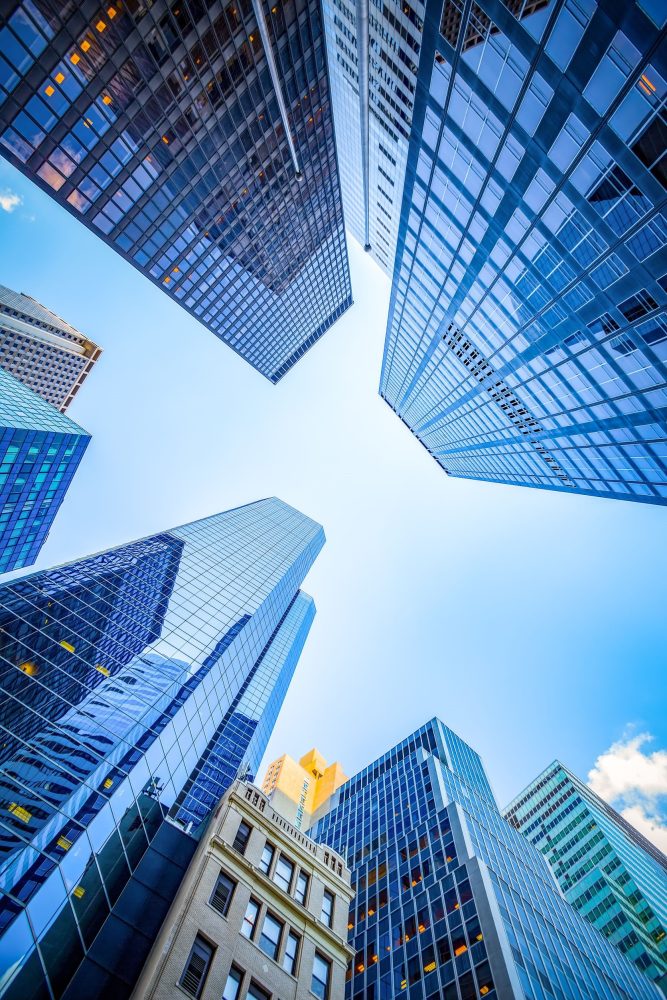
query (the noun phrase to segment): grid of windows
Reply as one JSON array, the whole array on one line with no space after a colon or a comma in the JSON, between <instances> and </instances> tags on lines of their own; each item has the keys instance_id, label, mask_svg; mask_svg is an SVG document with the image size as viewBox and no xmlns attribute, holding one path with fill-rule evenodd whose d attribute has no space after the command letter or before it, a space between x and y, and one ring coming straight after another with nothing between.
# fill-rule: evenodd
<instances>
[{"instance_id":1,"label":"grid of windows","mask_svg":"<svg viewBox=\"0 0 667 1000\"><path fill-rule=\"evenodd\" d=\"M20 998L48 977L51 984L67 984L161 825L167 812L196 838L211 809L240 770L258 766L314 615L313 602L297 588L323 544L322 527L274 498L251 504L63 566L0 586L0 724L5 734L0 759L0 931L14 978L6 984L6 996ZM225 909L231 887L221 881L212 900Z\"/></svg>"},{"instance_id":2,"label":"grid of windows","mask_svg":"<svg viewBox=\"0 0 667 1000\"><path fill-rule=\"evenodd\" d=\"M34 562L45 540L90 439L85 431L13 376L0 367L0 573L27 566Z\"/></svg>"},{"instance_id":3,"label":"grid of windows","mask_svg":"<svg viewBox=\"0 0 667 1000\"><path fill-rule=\"evenodd\" d=\"M284 0L262 7L288 117L286 134L252 2L179 5L177 11L164 0L146 6L132 0L84 18L76 6L54 9L24 0L10 4L0 43L0 152L268 378L276 382L352 303L319 0ZM299 173L290 153L290 139L295 147Z\"/></svg>"},{"instance_id":4,"label":"grid of windows","mask_svg":"<svg viewBox=\"0 0 667 1000\"><path fill-rule=\"evenodd\" d=\"M425 22L414 128L411 138L380 393L450 475L659 503L667 503L666 421L667 405L667 254L665 128L664 25L655 10L633 4L621 5L611 17L592 1L554 0L526 4L447 1ZM590 58L592 38L602 54L598 62Z\"/></svg>"},{"instance_id":5,"label":"grid of windows","mask_svg":"<svg viewBox=\"0 0 667 1000\"><path fill-rule=\"evenodd\" d=\"M559 762L555 762L512 802L504 812L506 819L540 850L550 865L565 896L582 915L597 927L631 960L661 987L667 982L667 861L662 853Z\"/></svg>"},{"instance_id":6,"label":"grid of windows","mask_svg":"<svg viewBox=\"0 0 667 1000\"><path fill-rule=\"evenodd\" d=\"M623 1000L655 997L653 985L599 935L563 900L541 855L501 818L477 754L438 720L433 720L350 780L332 797L332 808L308 833L343 854L352 870L356 895L349 913L348 932L355 954L347 973L346 997L394 997L408 991L411 998L456 1000L507 995L544 996L589 1000L602 996Z\"/></svg>"},{"instance_id":7,"label":"grid of windows","mask_svg":"<svg viewBox=\"0 0 667 1000\"><path fill-rule=\"evenodd\" d=\"M82 334L28 296L14 292L0 285L0 367L14 376L62 412L66 410L101 353L100 349Z\"/></svg>"}]
</instances>

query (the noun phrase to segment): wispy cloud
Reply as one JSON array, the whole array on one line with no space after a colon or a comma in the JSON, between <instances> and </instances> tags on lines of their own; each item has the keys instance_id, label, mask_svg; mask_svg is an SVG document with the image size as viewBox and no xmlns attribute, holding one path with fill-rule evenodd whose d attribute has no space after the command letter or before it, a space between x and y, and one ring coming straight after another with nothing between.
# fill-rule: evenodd
<instances>
[{"instance_id":1,"label":"wispy cloud","mask_svg":"<svg viewBox=\"0 0 667 1000\"><path fill-rule=\"evenodd\" d=\"M640 832L662 850L667 852L667 751L659 749L645 751L645 746L653 741L653 736L647 732L623 737L598 757L588 776L588 784L594 791L611 804Z\"/></svg>"},{"instance_id":2,"label":"wispy cloud","mask_svg":"<svg viewBox=\"0 0 667 1000\"><path fill-rule=\"evenodd\" d=\"M0 190L0 208L6 212L11 213L22 204L22 198L17 194L8 189Z\"/></svg>"}]
</instances>

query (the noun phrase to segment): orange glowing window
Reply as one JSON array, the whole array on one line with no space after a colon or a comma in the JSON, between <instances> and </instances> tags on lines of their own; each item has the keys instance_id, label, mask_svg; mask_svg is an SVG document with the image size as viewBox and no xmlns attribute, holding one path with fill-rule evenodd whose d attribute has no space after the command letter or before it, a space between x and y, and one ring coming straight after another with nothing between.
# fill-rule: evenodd
<instances>
[{"instance_id":1,"label":"orange glowing window","mask_svg":"<svg viewBox=\"0 0 667 1000\"><path fill-rule=\"evenodd\" d=\"M66 851L70 849L73 842L63 835L61 835L57 841L57 845L62 849Z\"/></svg>"},{"instance_id":2,"label":"orange glowing window","mask_svg":"<svg viewBox=\"0 0 667 1000\"><path fill-rule=\"evenodd\" d=\"M54 80L55 78L56 83L61 84L64 82L65 77L63 73L62 72L58 72L55 76Z\"/></svg>"},{"instance_id":3,"label":"orange glowing window","mask_svg":"<svg viewBox=\"0 0 667 1000\"><path fill-rule=\"evenodd\" d=\"M109 676L110 675L110 671L106 668L100 664L97 664L94 668L105 676Z\"/></svg>"},{"instance_id":4,"label":"orange glowing window","mask_svg":"<svg viewBox=\"0 0 667 1000\"><path fill-rule=\"evenodd\" d=\"M45 88L45 92L46 96L50 97L51 96L55 93L55 89L52 85L49 85Z\"/></svg>"},{"instance_id":5,"label":"orange glowing window","mask_svg":"<svg viewBox=\"0 0 667 1000\"><path fill-rule=\"evenodd\" d=\"M82 886L78 885L73 891L73 895L77 898L82 898L85 894L85 890Z\"/></svg>"},{"instance_id":6,"label":"orange glowing window","mask_svg":"<svg viewBox=\"0 0 667 1000\"><path fill-rule=\"evenodd\" d=\"M76 52L71 54L70 59L72 63L72 64L77 65L80 60L80 56Z\"/></svg>"},{"instance_id":7,"label":"orange glowing window","mask_svg":"<svg viewBox=\"0 0 667 1000\"><path fill-rule=\"evenodd\" d=\"M171 282L171 277L169 276L165 276L164 280L163 278L163 283L168 284Z\"/></svg>"},{"instance_id":8,"label":"orange glowing window","mask_svg":"<svg viewBox=\"0 0 667 1000\"><path fill-rule=\"evenodd\" d=\"M18 665L20 670L26 674L30 676L34 676L38 673L39 669L37 665L32 661L24 661Z\"/></svg>"},{"instance_id":9,"label":"orange glowing window","mask_svg":"<svg viewBox=\"0 0 667 1000\"><path fill-rule=\"evenodd\" d=\"M480 993L483 997L484 996L489 993L490 989L490 987L486 985L484 985L480 987Z\"/></svg>"},{"instance_id":10,"label":"orange glowing window","mask_svg":"<svg viewBox=\"0 0 667 1000\"><path fill-rule=\"evenodd\" d=\"M91 45L91 44L88 40L84 40L81 44L81 47L82 51L86 52L90 49Z\"/></svg>"},{"instance_id":11,"label":"orange glowing window","mask_svg":"<svg viewBox=\"0 0 667 1000\"><path fill-rule=\"evenodd\" d=\"M457 957L461 955L467 951L467 947L465 944L461 944L456 948L454 953Z\"/></svg>"},{"instance_id":12,"label":"orange glowing window","mask_svg":"<svg viewBox=\"0 0 667 1000\"><path fill-rule=\"evenodd\" d=\"M102 99L104 104L106 105L110 105L112 103L112 99L110 95L106 94L104 94Z\"/></svg>"},{"instance_id":13,"label":"orange glowing window","mask_svg":"<svg viewBox=\"0 0 667 1000\"><path fill-rule=\"evenodd\" d=\"M106 27L106 23L102 20L100 19L96 24L95 26L98 32L100 32L100 33L104 31Z\"/></svg>"},{"instance_id":14,"label":"orange glowing window","mask_svg":"<svg viewBox=\"0 0 667 1000\"><path fill-rule=\"evenodd\" d=\"M8 808L10 812L23 822L27 823L32 818L32 814L27 810L20 806L16 803L11 803Z\"/></svg>"},{"instance_id":15,"label":"orange glowing window","mask_svg":"<svg viewBox=\"0 0 667 1000\"><path fill-rule=\"evenodd\" d=\"M111 6L107 9L107 13L110 19L113 19L116 15L117 11L116 10L113 6Z\"/></svg>"},{"instance_id":16,"label":"orange glowing window","mask_svg":"<svg viewBox=\"0 0 667 1000\"><path fill-rule=\"evenodd\" d=\"M656 89L653 84L645 74L642 74L641 81L645 89L648 91L646 92L655 93Z\"/></svg>"},{"instance_id":17,"label":"orange glowing window","mask_svg":"<svg viewBox=\"0 0 667 1000\"><path fill-rule=\"evenodd\" d=\"M103 785L105 789L106 789L110 788L113 784L113 780L112 778L108 778L104 781Z\"/></svg>"},{"instance_id":18,"label":"orange glowing window","mask_svg":"<svg viewBox=\"0 0 667 1000\"><path fill-rule=\"evenodd\" d=\"M436 963L434 960L424 967L424 973L429 973L434 970L435 970L436 966Z\"/></svg>"},{"instance_id":19,"label":"orange glowing window","mask_svg":"<svg viewBox=\"0 0 667 1000\"><path fill-rule=\"evenodd\" d=\"M172 273L180 273L180 268L177 266L176 266L172 269Z\"/></svg>"},{"instance_id":20,"label":"orange glowing window","mask_svg":"<svg viewBox=\"0 0 667 1000\"><path fill-rule=\"evenodd\" d=\"M162 136L162 140L165 144L169 144L169 138L165 135Z\"/></svg>"}]
</instances>

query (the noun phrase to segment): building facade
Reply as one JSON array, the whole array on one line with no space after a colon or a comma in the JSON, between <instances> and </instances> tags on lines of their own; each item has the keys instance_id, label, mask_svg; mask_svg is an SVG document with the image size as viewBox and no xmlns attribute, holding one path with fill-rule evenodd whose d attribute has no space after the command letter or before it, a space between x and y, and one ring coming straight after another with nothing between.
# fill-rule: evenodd
<instances>
[{"instance_id":1,"label":"building facade","mask_svg":"<svg viewBox=\"0 0 667 1000\"><path fill-rule=\"evenodd\" d=\"M503 1000L531 1000L536 997L577 1000L660 998L659 989L574 910L562 896L542 855L501 817L478 754L435 718L354 776L331 797L331 810L309 831L312 838L341 853L352 871L352 886L356 894L349 921L349 941L355 952L345 995L352 1000L388 1000L409 996L411 1000L469 1000L480 997Z\"/></svg>"},{"instance_id":2,"label":"building facade","mask_svg":"<svg viewBox=\"0 0 667 1000\"><path fill-rule=\"evenodd\" d=\"M667 994L667 858L611 807L557 760L504 809L504 817L545 856L567 900Z\"/></svg>"},{"instance_id":3,"label":"building facade","mask_svg":"<svg viewBox=\"0 0 667 1000\"><path fill-rule=\"evenodd\" d=\"M338 761L329 766L317 749L313 748L297 762L287 754L270 763L262 784L262 789L269 799L273 808L295 825L297 829L308 829L313 823L319 811L324 808L333 792L348 780Z\"/></svg>"},{"instance_id":4,"label":"building facade","mask_svg":"<svg viewBox=\"0 0 667 1000\"><path fill-rule=\"evenodd\" d=\"M665 111L667 58L664 5L648 0L612 5L586 0L530 0L523 2L436 0L426 3L380 388L381 395L449 475L664 504L667 500L667 353L667 176Z\"/></svg>"},{"instance_id":5,"label":"building facade","mask_svg":"<svg viewBox=\"0 0 667 1000\"><path fill-rule=\"evenodd\" d=\"M77 424L39 396L20 381L0 367L0 573L28 566L35 562L90 440L90 435Z\"/></svg>"},{"instance_id":6,"label":"building facade","mask_svg":"<svg viewBox=\"0 0 667 1000\"><path fill-rule=\"evenodd\" d=\"M319 0L284 0L270 5L258 0L173 5L166 2L81 3L56 7L43 0L15 0L9 7L0 43L0 150L11 162L270 380L276 383L352 302Z\"/></svg>"},{"instance_id":7,"label":"building facade","mask_svg":"<svg viewBox=\"0 0 667 1000\"><path fill-rule=\"evenodd\" d=\"M3 735L0 765L0 991L2 997L128 997L212 810L236 775L257 769L313 619L314 602L298 588L324 541L322 527L280 501L268 498L56 568L11 581L0 588L0 724Z\"/></svg>"},{"instance_id":8,"label":"building facade","mask_svg":"<svg viewBox=\"0 0 667 1000\"><path fill-rule=\"evenodd\" d=\"M352 895L349 871L338 854L317 845L273 810L267 797L251 784L239 781L232 786L217 809L185 877L132 996L138 1000L167 1000L173 996L175 982L185 994L204 1000L307 1000L313 995L321 1000L343 1000L346 968L352 956L347 941L347 916Z\"/></svg>"},{"instance_id":9,"label":"building facade","mask_svg":"<svg viewBox=\"0 0 667 1000\"><path fill-rule=\"evenodd\" d=\"M392 276L397 242L415 96L426 4L418 0L323 0L324 15L331 80L332 101L340 166L343 201L348 229L387 274Z\"/></svg>"},{"instance_id":10,"label":"building facade","mask_svg":"<svg viewBox=\"0 0 667 1000\"><path fill-rule=\"evenodd\" d=\"M0 286L0 366L22 382L61 412L65 412L101 354L101 349L80 332L31 297Z\"/></svg>"}]
</instances>

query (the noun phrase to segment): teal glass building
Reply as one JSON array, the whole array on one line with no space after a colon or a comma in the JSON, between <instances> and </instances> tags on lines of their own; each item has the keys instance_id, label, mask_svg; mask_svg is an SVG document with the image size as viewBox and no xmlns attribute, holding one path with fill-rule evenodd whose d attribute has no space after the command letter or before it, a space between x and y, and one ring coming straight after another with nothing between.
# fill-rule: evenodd
<instances>
[{"instance_id":1,"label":"teal glass building","mask_svg":"<svg viewBox=\"0 0 667 1000\"><path fill-rule=\"evenodd\" d=\"M145 3L135 0L104 4L53 4L40 0L15 0L3 6L4 22L0 37L0 153L272 382L277 382L352 303L321 13L319 0L229 0Z\"/></svg>"},{"instance_id":2,"label":"teal glass building","mask_svg":"<svg viewBox=\"0 0 667 1000\"><path fill-rule=\"evenodd\" d=\"M419 61L380 388L381 395L446 472L453 476L663 504L667 501L667 117L667 9L653 0L611 4L585 0L429 0L420 12Z\"/></svg>"},{"instance_id":3,"label":"teal glass building","mask_svg":"<svg viewBox=\"0 0 667 1000\"><path fill-rule=\"evenodd\" d=\"M90 435L75 423L9 373L0 368L0 573L28 566L35 562L90 440Z\"/></svg>"},{"instance_id":4,"label":"teal glass building","mask_svg":"<svg viewBox=\"0 0 667 1000\"><path fill-rule=\"evenodd\" d=\"M331 797L329 810L308 833L341 853L352 870L356 897L349 915L349 941L356 953L348 974L346 1000L476 1000L480 997L519 1000L600 1000L659 1000L659 989L564 900L542 855L500 815L479 755L437 719L433 719L350 779Z\"/></svg>"},{"instance_id":5,"label":"teal glass building","mask_svg":"<svg viewBox=\"0 0 667 1000\"><path fill-rule=\"evenodd\" d=\"M325 540L321 526L277 499L265 499L53 569L20 578L0 587L0 983L0 997L128 997L213 807L238 773L253 773L260 761L314 616L314 602L298 588Z\"/></svg>"},{"instance_id":6,"label":"teal glass building","mask_svg":"<svg viewBox=\"0 0 667 1000\"><path fill-rule=\"evenodd\" d=\"M645 838L608 804L559 762L555 761L504 809L505 818L545 856L567 900L667 994L667 859L658 848Z\"/></svg>"}]
</instances>

